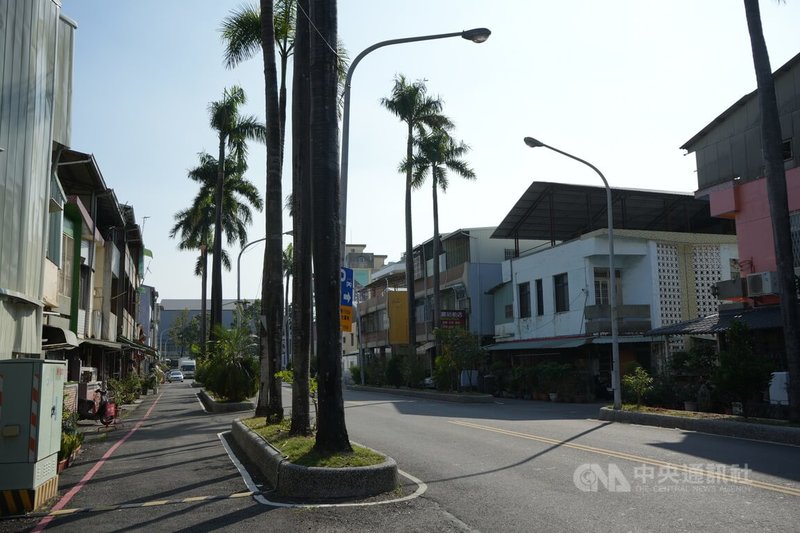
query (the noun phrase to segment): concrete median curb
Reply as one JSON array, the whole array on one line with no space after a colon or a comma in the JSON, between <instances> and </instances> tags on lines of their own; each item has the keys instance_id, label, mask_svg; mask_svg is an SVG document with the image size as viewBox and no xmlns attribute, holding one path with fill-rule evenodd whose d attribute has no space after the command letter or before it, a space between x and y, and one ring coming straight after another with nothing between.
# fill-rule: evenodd
<instances>
[{"instance_id":1,"label":"concrete median curb","mask_svg":"<svg viewBox=\"0 0 800 533\"><path fill-rule=\"evenodd\" d=\"M308 467L292 464L260 436L238 420L232 422L232 436L253 464L257 466L268 482L280 497L314 500L369 497L395 490L398 486L396 461L388 457L382 464L363 467L330 468Z\"/></svg>"},{"instance_id":2,"label":"concrete median curb","mask_svg":"<svg viewBox=\"0 0 800 533\"><path fill-rule=\"evenodd\" d=\"M693 418L653 413L638 412L617 410L607 407L601 407L598 417L600 420L688 430L719 435L795 445L800 445L800 428L774 426L770 425L729 420Z\"/></svg>"},{"instance_id":3,"label":"concrete median curb","mask_svg":"<svg viewBox=\"0 0 800 533\"><path fill-rule=\"evenodd\" d=\"M357 385L347 385L347 389L355 391L384 393L428 399L453 402L468 403L494 403L494 396L487 394L470 393L468 394L460 393L450 393L410 389L382 387L376 387Z\"/></svg>"},{"instance_id":4,"label":"concrete median curb","mask_svg":"<svg viewBox=\"0 0 800 533\"><path fill-rule=\"evenodd\" d=\"M218 402L209 396L203 388L198 394L201 401L208 411L215 413L221 413L243 411L252 410L256 407L252 401L232 402Z\"/></svg>"}]
</instances>

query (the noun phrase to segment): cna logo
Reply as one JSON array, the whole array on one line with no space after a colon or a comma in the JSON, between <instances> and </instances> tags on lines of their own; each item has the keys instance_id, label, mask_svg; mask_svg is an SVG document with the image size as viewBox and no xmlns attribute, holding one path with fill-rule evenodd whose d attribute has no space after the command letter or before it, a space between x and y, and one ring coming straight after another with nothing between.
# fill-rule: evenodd
<instances>
[{"instance_id":1,"label":"cna logo","mask_svg":"<svg viewBox=\"0 0 800 533\"><path fill-rule=\"evenodd\" d=\"M600 464L591 464L587 463L579 466L575 471L573 475L573 482L578 489L584 492L598 492L601 487L610 492L631 492L631 486L627 479L621 470L616 464L608 464L607 472Z\"/></svg>"}]
</instances>

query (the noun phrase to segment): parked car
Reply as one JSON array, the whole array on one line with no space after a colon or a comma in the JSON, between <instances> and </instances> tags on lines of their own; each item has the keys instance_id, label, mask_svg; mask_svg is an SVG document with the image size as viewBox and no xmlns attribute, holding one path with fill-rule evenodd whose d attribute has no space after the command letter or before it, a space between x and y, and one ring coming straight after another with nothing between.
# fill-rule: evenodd
<instances>
[{"instance_id":1,"label":"parked car","mask_svg":"<svg viewBox=\"0 0 800 533\"><path fill-rule=\"evenodd\" d=\"M425 377L422 383L423 388L435 389L436 387L436 383L433 377Z\"/></svg>"},{"instance_id":2,"label":"parked car","mask_svg":"<svg viewBox=\"0 0 800 533\"><path fill-rule=\"evenodd\" d=\"M167 381L171 383L174 382L182 382L184 381L184 377L183 373L179 370L171 370L167 375Z\"/></svg>"}]
</instances>

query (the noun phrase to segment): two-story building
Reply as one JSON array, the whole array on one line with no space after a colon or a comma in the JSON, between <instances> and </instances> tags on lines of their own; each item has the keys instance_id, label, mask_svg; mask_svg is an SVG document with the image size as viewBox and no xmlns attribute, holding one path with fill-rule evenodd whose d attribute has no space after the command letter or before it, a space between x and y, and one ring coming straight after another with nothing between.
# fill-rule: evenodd
<instances>
[{"instance_id":1,"label":"two-story building","mask_svg":"<svg viewBox=\"0 0 800 533\"><path fill-rule=\"evenodd\" d=\"M502 282L493 288L495 336L496 343L488 347L495 359L506 359L510 365L531 364L550 359L572 362L587 373L587 378L610 384L611 354L609 287L610 283L606 188L534 181L493 234L504 239L542 239L553 245L520 252L502 264ZM731 278L737 257L732 224L709 216L708 203L689 194L637 190L613 189L615 270L619 340L622 367L632 360L651 368L663 363L665 347L644 333L655 327L715 312L718 302L712 291L717 282ZM681 349L680 339L666 349Z\"/></svg>"}]
</instances>

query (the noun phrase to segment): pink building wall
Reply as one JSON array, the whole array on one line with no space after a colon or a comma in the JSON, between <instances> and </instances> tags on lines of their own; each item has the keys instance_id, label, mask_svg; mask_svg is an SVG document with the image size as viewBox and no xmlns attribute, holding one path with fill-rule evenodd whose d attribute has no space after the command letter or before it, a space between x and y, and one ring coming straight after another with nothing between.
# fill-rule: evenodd
<instances>
[{"instance_id":1,"label":"pink building wall","mask_svg":"<svg viewBox=\"0 0 800 533\"><path fill-rule=\"evenodd\" d=\"M711 192L710 196L711 212L712 216L735 217L739 258L742 275L758 272L773 271L777 269L768 198L765 179L758 179L728 188ZM800 166L786 171L789 212L800 210Z\"/></svg>"}]
</instances>

